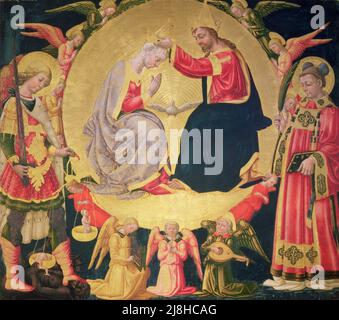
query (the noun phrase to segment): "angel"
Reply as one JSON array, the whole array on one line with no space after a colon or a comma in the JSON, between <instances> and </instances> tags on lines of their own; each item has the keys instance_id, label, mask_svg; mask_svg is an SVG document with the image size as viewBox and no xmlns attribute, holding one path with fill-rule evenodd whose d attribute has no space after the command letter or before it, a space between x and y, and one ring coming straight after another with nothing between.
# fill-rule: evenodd
<instances>
[{"instance_id":1,"label":"angel","mask_svg":"<svg viewBox=\"0 0 339 320\"><path fill-rule=\"evenodd\" d=\"M78 52L78 50L84 41L84 34L80 31L74 32L66 38L63 34L61 29L47 24L39 23L25 23L24 26L26 28L35 30L32 32L21 32L22 35L32 37L43 39L48 41L53 48L58 51L57 57L59 65L62 75L62 82L66 81L67 77L73 61Z\"/></svg>"},{"instance_id":2,"label":"angel","mask_svg":"<svg viewBox=\"0 0 339 320\"><path fill-rule=\"evenodd\" d=\"M271 59L277 59L277 54L273 52L269 47L269 43L270 39L269 35L270 31L265 26L263 18L264 18L274 12L285 9L293 9L298 8L301 6L296 4L283 1L262 1L258 2L254 8L248 8L248 4L246 0L232 0L232 5L229 5L226 1L218 0L209 0L207 3L212 5L232 16L240 23L258 40L260 44L267 54Z\"/></svg>"},{"instance_id":3,"label":"angel","mask_svg":"<svg viewBox=\"0 0 339 320\"><path fill-rule=\"evenodd\" d=\"M138 221L134 218L126 218L122 225L118 222L117 218L113 216L105 221L101 229L95 246L92 255L88 269L92 268L97 257L99 256L95 269L96 271L109 251L111 260L109 265L109 269L104 279L88 280L91 289L91 293L101 299L112 300L145 299L152 296L146 292L146 283L149 276L149 271L140 267L139 258L132 253L137 252L137 248L133 248L137 243L130 235L139 229Z\"/></svg>"},{"instance_id":4,"label":"angel","mask_svg":"<svg viewBox=\"0 0 339 320\"><path fill-rule=\"evenodd\" d=\"M111 17L115 14L117 6L116 5L115 0L103 0L99 2L99 9L92 1L80 1L68 4L57 8L51 9L44 11L47 13L53 13L74 12L86 16L86 21L80 24L73 27L67 31L66 35L75 31L82 31L85 36L85 39L88 39L93 32L100 28L104 26Z\"/></svg>"},{"instance_id":5,"label":"angel","mask_svg":"<svg viewBox=\"0 0 339 320\"><path fill-rule=\"evenodd\" d=\"M157 280L156 286L148 287L147 291L157 295L168 297L178 295L187 295L192 294L196 291L195 287L186 286L185 277L183 267L188 255L192 257L196 266L198 275L201 280L203 279L198 243L196 238L190 230L186 229L179 230L179 225L174 221L168 221L165 225L165 231L160 231L158 226L151 231L148 242L146 258L146 265L149 265L154 254L158 251L157 257L160 262L160 269Z\"/></svg>"},{"instance_id":6,"label":"angel","mask_svg":"<svg viewBox=\"0 0 339 320\"><path fill-rule=\"evenodd\" d=\"M201 246L202 251L206 256L204 263L206 265L202 288L203 295L210 295L222 297L244 297L252 295L257 291L257 284L250 282L236 282L233 277L232 273L231 264L232 260L243 262L248 266L251 260L241 252L240 248L246 248L257 252L265 261L270 262L263 249L252 226L243 220L240 220L237 224L232 213L227 213L215 221L206 220L201 222L201 226L209 230L209 235L207 239Z\"/></svg>"},{"instance_id":7,"label":"angel","mask_svg":"<svg viewBox=\"0 0 339 320\"><path fill-rule=\"evenodd\" d=\"M306 49L320 45L328 43L333 39L314 39L317 35L323 31L330 23L326 23L322 28L317 29L317 30L302 36L285 40L282 36L277 33L270 32L270 39L269 45L270 49L279 56L278 61L272 60L272 62L276 70L278 77L282 79L292 66L293 62L297 59L303 54Z\"/></svg>"},{"instance_id":8,"label":"angel","mask_svg":"<svg viewBox=\"0 0 339 320\"><path fill-rule=\"evenodd\" d=\"M178 114L196 107L199 103L186 103L179 107L176 106L174 101L172 101L167 107L159 105L160 104L152 104L148 106L153 109L161 112L165 112L168 116L174 116L178 115Z\"/></svg>"}]
</instances>

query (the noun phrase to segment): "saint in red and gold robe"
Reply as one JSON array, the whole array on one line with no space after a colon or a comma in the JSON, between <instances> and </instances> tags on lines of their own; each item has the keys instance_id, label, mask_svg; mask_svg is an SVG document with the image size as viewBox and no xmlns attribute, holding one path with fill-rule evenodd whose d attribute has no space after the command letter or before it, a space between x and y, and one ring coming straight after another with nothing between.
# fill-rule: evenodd
<instances>
[{"instance_id":1,"label":"saint in red and gold robe","mask_svg":"<svg viewBox=\"0 0 339 320\"><path fill-rule=\"evenodd\" d=\"M339 216L337 194L339 190L339 131L338 127L339 119L339 112L327 96L315 101L304 98L297 97L298 105L292 113L290 124L283 134L278 147L278 152L275 159L275 173L281 176L281 181L276 216L275 234L272 267L271 271L273 276L282 276L285 280L302 281L310 277L320 268L325 269L325 279L338 279L339 271L339 259L338 226ZM297 171L301 161L312 155L316 161L314 176L306 176Z\"/></svg>"}]
</instances>

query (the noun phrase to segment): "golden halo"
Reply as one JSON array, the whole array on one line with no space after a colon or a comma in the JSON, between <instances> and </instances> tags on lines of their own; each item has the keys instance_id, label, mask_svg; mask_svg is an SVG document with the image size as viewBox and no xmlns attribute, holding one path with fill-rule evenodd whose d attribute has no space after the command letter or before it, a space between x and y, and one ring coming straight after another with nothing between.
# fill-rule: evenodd
<instances>
[{"instance_id":1,"label":"golden halo","mask_svg":"<svg viewBox=\"0 0 339 320\"><path fill-rule=\"evenodd\" d=\"M37 52L32 52L25 55L24 56L20 61L18 65L18 69L23 68L33 65L37 62L46 65L51 71L52 78L51 79L51 83L46 87L39 91L37 94L39 96L49 95L56 87L59 81L61 74L57 60L50 55L44 52L40 52L36 51Z\"/></svg>"},{"instance_id":2,"label":"golden halo","mask_svg":"<svg viewBox=\"0 0 339 320\"><path fill-rule=\"evenodd\" d=\"M269 34L270 40L271 38L270 43L273 42L278 42L282 45L285 46L286 42L286 40L279 34L275 32L270 32Z\"/></svg>"},{"instance_id":3,"label":"golden halo","mask_svg":"<svg viewBox=\"0 0 339 320\"><path fill-rule=\"evenodd\" d=\"M246 9L248 6L248 4L246 0L232 0L232 6L236 6L240 4L241 7L242 5L242 8Z\"/></svg>"},{"instance_id":4,"label":"golden halo","mask_svg":"<svg viewBox=\"0 0 339 320\"><path fill-rule=\"evenodd\" d=\"M303 90L302 89L300 85L299 76L301 74L304 63L309 62L313 63L315 66L319 66L319 64L324 63L328 66L329 70L329 74L325 77L326 81L326 85L324 89L324 90L327 94L331 94L335 84L335 76L334 71L332 67L327 61L322 58L314 56L309 56L311 57L302 58L304 59L300 60L299 64L293 76L292 81L292 89L294 93L298 93L299 95L304 96Z\"/></svg>"},{"instance_id":5,"label":"golden halo","mask_svg":"<svg viewBox=\"0 0 339 320\"><path fill-rule=\"evenodd\" d=\"M169 25L169 34L162 34L170 37L195 57L204 56L191 33L191 27L195 24L204 4L193 0L153 0L131 9L108 21L104 27L94 33L86 42L75 59L69 74L63 100L63 115L65 132L69 146L74 148L81 160L72 161L72 168L79 179L90 175L97 180L95 171L88 160L86 154L88 139L83 133L84 125L92 114L93 107L108 73L117 61L128 60L141 49L144 43L154 38L158 31ZM143 228L152 228L157 225L162 226L168 219L177 221L180 226L191 229L200 228L201 220L213 220L227 212L251 192L251 188L221 192L198 193L191 191L179 191L173 194L161 196L148 196L132 200L121 200L112 195L94 194L96 204L111 214L122 220L131 215L138 220ZM215 18L220 22L219 35L234 42L249 66L261 100L264 114L273 119L276 110L272 107L278 100L280 83L265 52L255 38L243 28L239 24L234 18L213 7L208 8ZM160 90L152 99L152 103L166 106L174 102L178 107L188 102L194 104L202 100L201 79L193 79L182 76L166 61L157 69L148 70L142 80L142 90L147 90L152 76L162 72L162 82ZM260 158L258 165L258 171L265 173L271 169L272 149L276 141L277 135L275 127L271 126L259 132ZM150 109L158 116L164 125L169 144L174 148L179 145L177 140L171 140L169 129L183 129L193 109L180 113L175 117ZM133 27L138 20L138 28ZM266 90L269 83L270 90Z\"/></svg>"},{"instance_id":6,"label":"golden halo","mask_svg":"<svg viewBox=\"0 0 339 320\"><path fill-rule=\"evenodd\" d=\"M29 264L32 266L36 261L37 263L39 259L39 255L44 254L47 258L48 259L41 261L43 262L39 264L39 268L44 269L49 269L55 266L56 265L56 261L55 257L51 254L38 252L31 255L29 259Z\"/></svg>"}]
</instances>

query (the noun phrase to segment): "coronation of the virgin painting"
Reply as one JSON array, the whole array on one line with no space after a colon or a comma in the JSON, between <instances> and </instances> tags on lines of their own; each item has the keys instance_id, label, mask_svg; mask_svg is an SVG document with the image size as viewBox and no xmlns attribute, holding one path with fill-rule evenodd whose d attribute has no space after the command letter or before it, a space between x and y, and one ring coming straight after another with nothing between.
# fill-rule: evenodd
<instances>
[{"instance_id":1,"label":"coronation of the virgin painting","mask_svg":"<svg viewBox=\"0 0 339 320\"><path fill-rule=\"evenodd\" d=\"M0 1L0 68L0 299L134 300L313 299L339 299L339 120L338 1L176 0L100 0L86 1L66 0L32 1Z\"/></svg>"}]
</instances>

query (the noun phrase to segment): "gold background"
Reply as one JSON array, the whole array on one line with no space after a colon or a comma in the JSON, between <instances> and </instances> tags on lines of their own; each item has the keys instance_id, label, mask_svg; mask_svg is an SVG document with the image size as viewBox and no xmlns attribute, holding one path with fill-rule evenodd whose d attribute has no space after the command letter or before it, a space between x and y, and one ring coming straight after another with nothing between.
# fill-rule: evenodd
<instances>
[{"instance_id":1,"label":"gold background","mask_svg":"<svg viewBox=\"0 0 339 320\"><path fill-rule=\"evenodd\" d=\"M67 143L76 150L81 159L73 162L74 169L79 177L90 175L97 177L86 158L85 151L87 140L82 133L84 125L90 116L96 99L111 67L118 61L129 59L139 51L145 43L155 41L158 34L169 36L194 56L201 57L202 53L191 34L191 27L200 23L197 19L201 13L202 4L192 0L155 0L133 8L111 20L101 29L93 34L80 51L70 71L64 96L63 115ZM148 228L161 224L168 219L175 219L183 226L193 229L199 227L201 219L214 218L223 213L248 193L251 190L240 190L227 193L214 192L205 194L183 191L173 195L163 196L149 196L136 200L118 200L113 196L96 196L97 202L110 213L119 217L133 216L139 220L142 226ZM220 36L230 39L242 53L250 69L260 96L264 114L272 119L277 110L279 84L270 61L256 39L233 18L214 8L209 8L218 24L218 32ZM167 61L158 70L154 69L144 72L147 80L151 74L163 73L162 85L154 101L167 106L173 99L178 107L187 102L201 101L201 80L189 79L180 75ZM264 173L270 171L271 160L277 136L276 130L272 126L259 133L260 155L259 169ZM166 129L173 128L183 128L188 117L193 109L172 118L163 113L155 112L163 122ZM178 141L171 141L170 145L177 145ZM151 212L155 207L157 212Z\"/></svg>"}]
</instances>

